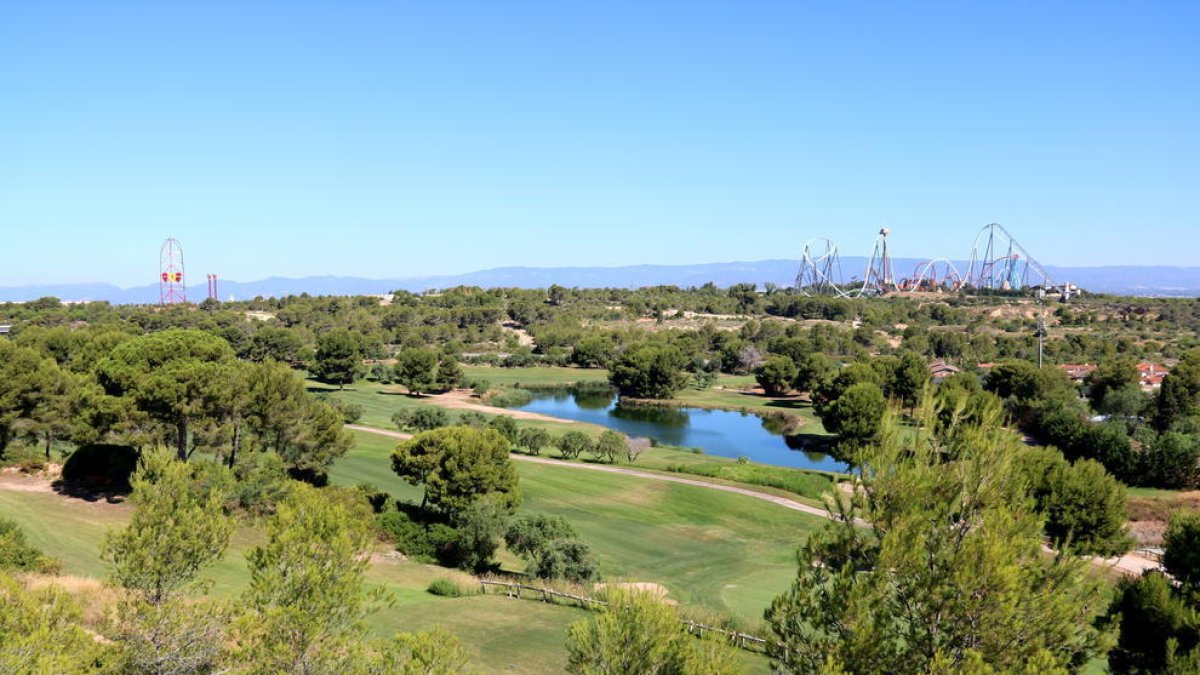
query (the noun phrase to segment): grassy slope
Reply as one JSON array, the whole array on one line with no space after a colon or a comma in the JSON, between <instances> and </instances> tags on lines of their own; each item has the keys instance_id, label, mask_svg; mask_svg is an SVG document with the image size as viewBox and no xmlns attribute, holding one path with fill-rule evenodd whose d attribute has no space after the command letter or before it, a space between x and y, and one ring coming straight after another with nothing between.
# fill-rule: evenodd
<instances>
[{"instance_id":1,"label":"grassy slope","mask_svg":"<svg viewBox=\"0 0 1200 675\"><path fill-rule=\"evenodd\" d=\"M694 487L569 468L520 463L525 511L565 515L600 556L604 576L663 583L680 602L733 613L747 619L757 619L771 597L783 589L794 574L794 550L820 520L751 498ZM336 466L331 479L338 484L369 482L401 498L419 500L420 490L405 483L391 472L388 457L395 442L385 438L359 432L357 448Z\"/></svg>"},{"instance_id":2,"label":"grassy slope","mask_svg":"<svg viewBox=\"0 0 1200 675\"><path fill-rule=\"evenodd\" d=\"M819 506L821 493L828 491L828 478L805 471L754 463L739 466L734 459L693 453L667 448L656 448L646 453L635 462L636 468L664 470L671 466L692 474L777 489L800 496ZM363 381L341 390L310 381L310 388L336 399L359 404L365 409L360 424L393 430L391 417L397 410L434 405L396 392L397 387ZM769 411L784 410L805 420L801 433L827 436L807 402L745 394L734 390L709 389L705 391L688 390L680 393L677 400L696 405ZM552 367L504 368L481 366L464 366L468 378L484 378L496 384L513 385L519 383L529 386L559 385L579 381L603 381L607 375L605 370ZM558 436L570 430L580 430L596 438L604 427L580 423L573 424L520 420L518 425L542 428ZM754 383L752 376L721 376L719 384L730 388ZM462 411L446 408L451 421L457 420ZM347 472L359 471L358 462L351 460ZM369 476L362 475L358 480L370 480ZM554 450L548 456L558 456Z\"/></svg>"},{"instance_id":3,"label":"grassy slope","mask_svg":"<svg viewBox=\"0 0 1200 675\"><path fill-rule=\"evenodd\" d=\"M818 520L753 499L691 487L567 468L520 464L526 510L566 515L597 552L607 578L659 582L686 606L706 607L753 620L794 575L793 551ZM561 672L565 664L564 636L567 623L588 616L583 610L490 596L450 599L431 596L423 590L433 579L458 573L409 561L383 560L372 567L368 579L389 589L395 602L370 619L375 630L383 635L441 625L460 636L479 668L496 671ZM105 575L98 551L106 529L123 525L131 512L127 506L81 501L54 494L0 491L0 512L22 524L35 544L64 562L64 573L98 577ZM404 498L419 498L419 489L401 482L390 470L387 459L394 442L382 437L359 433L359 446L335 467L333 480L341 485L369 481ZM228 596L239 592L247 582L244 553L262 538L261 530L249 527L238 530L226 559L208 571L215 595ZM765 660L753 659L754 670L765 670Z\"/></svg>"},{"instance_id":4,"label":"grassy slope","mask_svg":"<svg viewBox=\"0 0 1200 675\"><path fill-rule=\"evenodd\" d=\"M467 380L485 380L493 385L512 386L518 385L533 386L563 385L578 382L602 382L607 380L607 371L602 369L594 369L559 367L504 368L497 367L471 365L464 365L463 370Z\"/></svg>"}]
</instances>

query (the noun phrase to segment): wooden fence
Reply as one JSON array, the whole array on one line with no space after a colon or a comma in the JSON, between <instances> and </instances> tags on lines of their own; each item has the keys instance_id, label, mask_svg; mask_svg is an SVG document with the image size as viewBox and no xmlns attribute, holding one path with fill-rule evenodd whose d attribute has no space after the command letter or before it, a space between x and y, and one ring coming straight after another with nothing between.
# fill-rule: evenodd
<instances>
[{"instance_id":1,"label":"wooden fence","mask_svg":"<svg viewBox=\"0 0 1200 675\"><path fill-rule=\"evenodd\" d=\"M484 593L489 586L504 588L506 596L517 599L529 599L550 602L552 598L562 598L573 602L584 608L601 607L607 606L607 602L590 597L577 595L551 589L526 585L516 582L489 580L479 580ZM689 633L702 638L706 632L722 635L724 639L734 646L749 651L762 654L769 653L771 644L766 640L750 634L725 629L682 618L678 620L686 626Z\"/></svg>"}]
</instances>

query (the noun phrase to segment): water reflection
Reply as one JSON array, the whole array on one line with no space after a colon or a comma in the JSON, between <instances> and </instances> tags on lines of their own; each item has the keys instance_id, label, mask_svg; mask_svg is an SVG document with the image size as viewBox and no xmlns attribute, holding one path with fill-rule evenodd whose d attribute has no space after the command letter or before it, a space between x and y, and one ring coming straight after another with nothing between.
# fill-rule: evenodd
<instances>
[{"instance_id":1,"label":"water reflection","mask_svg":"<svg viewBox=\"0 0 1200 675\"><path fill-rule=\"evenodd\" d=\"M568 389L533 390L534 400L518 409L605 426L632 436L651 438L662 444L703 449L706 453L733 458L745 456L754 461L775 465L844 472L849 467L822 452L825 437L811 434L785 435L786 426L783 420L734 411L618 405L611 390L593 387L576 391Z\"/></svg>"}]
</instances>

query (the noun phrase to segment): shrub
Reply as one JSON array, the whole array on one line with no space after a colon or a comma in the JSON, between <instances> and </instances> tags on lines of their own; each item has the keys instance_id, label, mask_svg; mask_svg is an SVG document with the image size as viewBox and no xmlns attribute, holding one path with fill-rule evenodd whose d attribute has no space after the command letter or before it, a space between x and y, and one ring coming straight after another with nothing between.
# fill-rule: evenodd
<instances>
[{"instance_id":1,"label":"shrub","mask_svg":"<svg viewBox=\"0 0 1200 675\"><path fill-rule=\"evenodd\" d=\"M549 433L543 429L533 428L526 428L521 431L518 440L518 445L525 448L530 455L537 456L547 447L552 443L552 438Z\"/></svg>"},{"instance_id":2,"label":"shrub","mask_svg":"<svg viewBox=\"0 0 1200 675\"><path fill-rule=\"evenodd\" d=\"M282 460L275 451L244 453L235 466L233 472L236 480L232 486L232 495L237 507L252 514L261 515L273 513L277 504L288 496L293 486Z\"/></svg>"},{"instance_id":3,"label":"shrub","mask_svg":"<svg viewBox=\"0 0 1200 675\"><path fill-rule=\"evenodd\" d=\"M364 408L361 404L330 398L323 399L339 413L346 424L353 424L357 422L361 419L364 412Z\"/></svg>"},{"instance_id":4,"label":"shrub","mask_svg":"<svg viewBox=\"0 0 1200 675\"><path fill-rule=\"evenodd\" d=\"M558 442L558 447L561 454L564 458L571 459L577 458L583 453L592 451L593 442L585 433L578 431L569 431L560 438Z\"/></svg>"},{"instance_id":5,"label":"shrub","mask_svg":"<svg viewBox=\"0 0 1200 675\"><path fill-rule=\"evenodd\" d=\"M440 577L431 582L427 588L427 592L434 595L445 597L459 597L470 594L463 589L458 583L451 579L443 577Z\"/></svg>"},{"instance_id":6,"label":"shrub","mask_svg":"<svg viewBox=\"0 0 1200 675\"><path fill-rule=\"evenodd\" d=\"M461 414L458 421L458 424L478 429L483 429L487 427L488 419L483 414L473 411L468 411Z\"/></svg>"},{"instance_id":7,"label":"shrub","mask_svg":"<svg viewBox=\"0 0 1200 675\"><path fill-rule=\"evenodd\" d=\"M0 517L0 570L27 572L58 573L61 564L56 560L46 556L37 548L28 542L25 533L16 522Z\"/></svg>"},{"instance_id":8,"label":"shrub","mask_svg":"<svg viewBox=\"0 0 1200 675\"><path fill-rule=\"evenodd\" d=\"M378 515L376 519L377 525L381 531L395 546L398 551L413 559L427 563L445 563L455 544L458 536L454 528L443 522L422 522L414 519L404 510L393 510Z\"/></svg>"},{"instance_id":9,"label":"shrub","mask_svg":"<svg viewBox=\"0 0 1200 675\"><path fill-rule=\"evenodd\" d=\"M499 415L492 418L487 424L487 428L493 429L500 433L509 443L516 444L519 434L519 430L515 421L510 417Z\"/></svg>"},{"instance_id":10,"label":"shrub","mask_svg":"<svg viewBox=\"0 0 1200 675\"><path fill-rule=\"evenodd\" d=\"M470 386L475 397L483 397L485 393L491 389L490 381L486 380L474 380Z\"/></svg>"},{"instance_id":11,"label":"shrub","mask_svg":"<svg viewBox=\"0 0 1200 675\"><path fill-rule=\"evenodd\" d=\"M486 392L482 398L484 403L492 406L504 408L520 407L529 403L533 400L533 395L529 390L517 388L515 389L494 389Z\"/></svg>"},{"instance_id":12,"label":"shrub","mask_svg":"<svg viewBox=\"0 0 1200 675\"><path fill-rule=\"evenodd\" d=\"M420 406L407 410L397 411L392 417L392 421L400 430L415 431L426 431L449 425L449 416L444 409L432 406Z\"/></svg>"},{"instance_id":13,"label":"shrub","mask_svg":"<svg viewBox=\"0 0 1200 675\"><path fill-rule=\"evenodd\" d=\"M356 487L370 505L374 513L379 514L390 509L392 499L389 494L380 490L370 483L360 483Z\"/></svg>"},{"instance_id":14,"label":"shrub","mask_svg":"<svg viewBox=\"0 0 1200 675\"><path fill-rule=\"evenodd\" d=\"M66 483L93 490L127 492L131 490L130 479L137 465L138 451L129 446L104 444L90 444L81 446L69 455L64 464L61 476Z\"/></svg>"}]
</instances>

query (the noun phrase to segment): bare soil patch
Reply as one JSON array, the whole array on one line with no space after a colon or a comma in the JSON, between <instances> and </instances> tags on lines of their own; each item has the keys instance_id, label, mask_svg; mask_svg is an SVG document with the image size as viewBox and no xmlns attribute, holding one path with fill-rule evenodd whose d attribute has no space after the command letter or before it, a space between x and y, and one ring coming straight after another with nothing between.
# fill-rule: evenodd
<instances>
[{"instance_id":1,"label":"bare soil patch","mask_svg":"<svg viewBox=\"0 0 1200 675\"><path fill-rule=\"evenodd\" d=\"M1200 511L1200 491L1187 491L1164 497L1148 497L1132 495L1128 498L1127 506L1130 522L1130 531L1140 547L1157 547L1162 545L1167 522L1173 512L1181 510Z\"/></svg>"},{"instance_id":2,"label":"bare soil patch","mask_svg":"<svg viewBox=\"0 0 1200 675\"><path fill-rule=\"evenodd\" d=\"M575 425L576 421L532 412L490 406L475 402L471 390L463 390L454 390L441 394L425 397L424 401L443 407L451 409L468 410L491 415L504 415L515 419L543 421Z\"/></svg>"}]
</instances>

